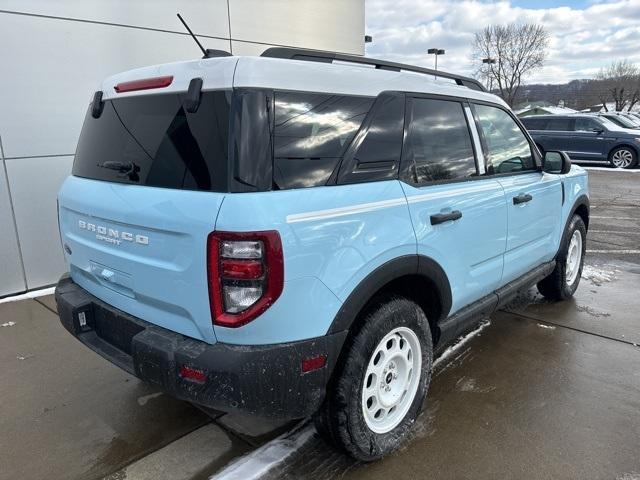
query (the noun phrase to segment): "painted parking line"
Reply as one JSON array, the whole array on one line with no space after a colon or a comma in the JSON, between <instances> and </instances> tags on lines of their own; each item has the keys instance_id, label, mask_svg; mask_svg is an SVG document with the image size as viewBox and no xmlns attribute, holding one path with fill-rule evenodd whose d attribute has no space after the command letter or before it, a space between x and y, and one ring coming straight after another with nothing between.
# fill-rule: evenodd
<instances>
[{"instance_id":1,"label":"painted parking line","mask_svg":"<svg viewBox=\"0 0 640 480\"><path fill-rule=\"evenodd\" d=\"M640 235L640 231L611 231L607 230L589 229L589 233L599 233L610 234L629 235Z\"/></svg>"},{"instance_id":2,"label":"painted parking line","mask_svg":"<svg viewBox=\"0 0 640 480\"><path fill-rule=\"evenodd\" d=\"M640 173L640 169L624 169L620 168L602 167L598 167L582 166L582 168L586 170L599 171L604 171L614 173L622 173L626 174L631 173Z\"/></svg>"},{"instance_id":3,"label":"painted parking line","mask_svg":"<svg viewBox=\"0 0 640 480\"><path fill-rule=\"evenodd\" d=\"M601 253L622 254L640 254L640 249L635 249L617 250L595 249L591 250L587 249L585 253Z\"/></svg>"}]
</instances>

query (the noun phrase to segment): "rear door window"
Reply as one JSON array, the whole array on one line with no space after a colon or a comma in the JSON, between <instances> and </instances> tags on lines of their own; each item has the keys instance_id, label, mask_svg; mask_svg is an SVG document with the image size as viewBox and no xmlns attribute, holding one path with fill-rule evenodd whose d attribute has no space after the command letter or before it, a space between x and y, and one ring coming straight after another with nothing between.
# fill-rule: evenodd
<instances>
[{"instance_id":1,"label":"rear door window","mask_svg":"<svg viewBox=\"0 0 640 480\"><path fill-rule=\"evenodd\" d=\"M324 185L335 168L339 160L357 132L373 103L374 98L317 93L282 92L275 91L274 159L274 181L278 188L297 188Z\"/></svg>"},{"instance_id":2,"label":"rear door window","mask_svg":"<svg viewBox=\"0 0 640 480\"><path fill-rule=\"evenodd\" d=\"M72 171L73 175L98 180L168 188L213 191L225 191L228 154L230 92L222 91L203 92L200 106L196 113L187 113L183 106L183 94L142 95L106 100L102 113L98 119L93 118L89 107L79 140Z\"/></svg>"},{"instance_id":3,"label":"rear door window","mask_svg":"<svg viewBox=\"0 0 640 480\"><path fill-rule=\"evenodd\" d=\"M412 98L410 102L411 108L411 120L406 144L407 148L407 159L412 165L414 180L418 185L423 185L431 182L463 179L476 175L477 171L471 137L462 104L456 101L439 100L422 98Z\"/></svg>"}]
</instances>

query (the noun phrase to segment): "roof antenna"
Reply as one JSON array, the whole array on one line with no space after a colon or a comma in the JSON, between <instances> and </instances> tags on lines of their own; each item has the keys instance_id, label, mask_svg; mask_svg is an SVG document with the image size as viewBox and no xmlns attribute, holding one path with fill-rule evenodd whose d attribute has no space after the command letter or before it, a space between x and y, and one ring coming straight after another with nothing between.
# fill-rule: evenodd
<instances>
[{"instance_id":1,"label":"roof antenna","mask_svg":"<svg viewBox=\"0 0 640 480\"><path fill-rule=\"evenodd\" d=\"M191 30L180 14L178 12L177 16L188 32L203 53L203 57L204 59L208 58L221 57L231 56L231 53L222 50L212 49L205 49Z\"/></svg>"},{"instance_id":2,"label":"roof antenna","mask_svg":"<svg viewBox=\"0 0 640 480\"><path fill-rule=\"evenodd\" d=\"M202 52L205 58L207 57L207 52L201 44L197 38L191 30L185 21L179 13L177 13L177 16L186 29L198 46Z\"/></svg>"}]
</instances>

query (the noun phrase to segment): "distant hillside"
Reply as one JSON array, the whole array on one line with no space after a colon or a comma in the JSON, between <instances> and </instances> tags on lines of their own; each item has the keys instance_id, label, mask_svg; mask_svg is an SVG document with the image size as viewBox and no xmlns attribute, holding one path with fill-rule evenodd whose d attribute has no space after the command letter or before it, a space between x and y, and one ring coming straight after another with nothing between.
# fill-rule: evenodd
<instances>
[{"instance_id":1,"label":"distant hillside","mask_svg":"<svg viewBox=\"0 0 640 480\"><path fill-rule=\"evenodd\" d=\"M574 80L565 84L530 84L521 86L515 104L519 106L540 102L555 105L560 105L563 101L565 107L571 108L577 110L582 110L600 102L593 96L593 88L590 88L592 80L584 79L582 80Z\"/></svg>"}]
</instances>

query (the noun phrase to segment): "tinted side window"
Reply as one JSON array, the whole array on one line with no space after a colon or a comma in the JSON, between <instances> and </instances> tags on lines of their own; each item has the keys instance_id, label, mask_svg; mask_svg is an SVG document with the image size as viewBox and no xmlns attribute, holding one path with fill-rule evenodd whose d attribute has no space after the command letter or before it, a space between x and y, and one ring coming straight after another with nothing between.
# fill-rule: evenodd
<instances>
[{"instance_id":1,"label":"tinted side window","mask_svg":"<svg viewBox=\"0 0 640 480\"><path fill-rule=\"evenodd\" d=\"M353 138L373 103L373 98L326 94L285 92L275 92L274 165L274 181L279 188L295 188L315 186L325 184L345 150Z\"/></svg>"},{"instance_id":2,"label":"tinted side window","mask_svg":"<svg viewBox=\"0 0 640 480\"><path fill-rule=\"evenodd\" d=\"M499 108L482 105L475 105L475 110L480 131L483 136L485 145L485 156L487 164L487 174L493 174L514 172L534 169L536 168L529 142L518 125L507 112Z\"/></svg>"},{"instance_id":3,"label":"tinted side window","mask_svg":"<svg viewBox=\"0 0 640 480\"><path fill-rule=\"evenodd\" d=\"M572 129L571 124L571 120L566 118L551 118L548 122L546 129L554 131L571 131Z\"/></svg>"},{"instance_id":4,"label":"tinted side window","mask_svg":"<svg viewBox=\"0 0 640 480\"><path fill-rule=\"evenodd\" d=\"M544 118L538 118L526 117L521 119L521 120L525 127L529 130L545 130L548 120Z\"/></svg>"},{"instance_id":5,"label":"tinted side window","mask_svg":"<svg viewBox=\"0 0 640 480\"><path fill-rule=\"evenodd\" d=\"M383 93L376 99L368 118L362 128L345 154L340 169L338 183L353 183L367 181L376 181L397 178L402 148L404 120L404 112L405 102L404 95Z\"/></svg>"},{"instance_id":6,"label":"tinted side window","mask_svg":"<svg viewBox=\"0 0 640 480\"><path fill-rule=\"evenodd\" d=\"M575 122L574 131L584 131L591 132L601 130L603 129L601 124L595 120L588 118L576 118Z\"/></svg>"},{"instance_id":7,"label":"tinted side window","mask_svg":"<svg viewBox=\"0 0 640 480\"><path fill-rule=\"evenodd\" d=\"M412 105L411 120L407 141L408 159L413 162L415 182L421 184L434 181L459 179L476 175L475 159L469 130L462 105L458 102L439 100L415 98L410 100Z\"/></svg>"}]
</instances>

